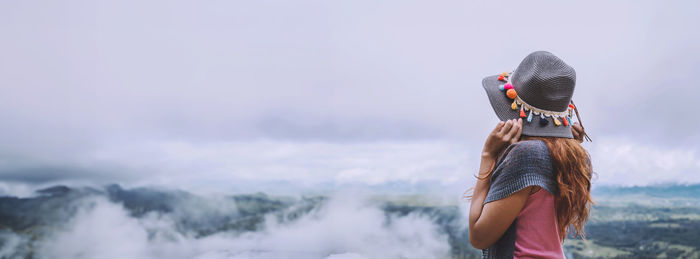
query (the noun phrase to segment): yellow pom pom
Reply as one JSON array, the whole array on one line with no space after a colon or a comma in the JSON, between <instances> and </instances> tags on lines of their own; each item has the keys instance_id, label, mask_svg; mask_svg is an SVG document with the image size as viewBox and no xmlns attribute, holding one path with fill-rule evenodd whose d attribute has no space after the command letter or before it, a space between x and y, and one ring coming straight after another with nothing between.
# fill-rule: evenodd
<instances>
[{"instance_id":1,"label":"yellow pom pom","mask_svg":"<svg viewBox=\"0 0 700 259\"><path fill-rule=\"evenodd\" d=\"M513 110L516 110L517 109L517 105L516 101L514 101L511 106L512 111Z\"/></svg>"},{"instance_id":2,"label":"yellow pom pom","mask_svg":"<svg viewBox=\"0 0 700 259\"><path fill-rule=\"evenodd\" d=\"M560 126L561 124L561 123L556 117L552 116L554 122L556 126Z\"/></svg>"},{"instance_id":3,"label":"yellow pom pom","mask_svg":"<svg viewBox=\"0 0 700 259\"><path fill-rule=\"evenodd\" d=\"M503 77L508 76L508 72L504 72L500 75L503 76L505 76Z\"/></svg>"}]
</instances>

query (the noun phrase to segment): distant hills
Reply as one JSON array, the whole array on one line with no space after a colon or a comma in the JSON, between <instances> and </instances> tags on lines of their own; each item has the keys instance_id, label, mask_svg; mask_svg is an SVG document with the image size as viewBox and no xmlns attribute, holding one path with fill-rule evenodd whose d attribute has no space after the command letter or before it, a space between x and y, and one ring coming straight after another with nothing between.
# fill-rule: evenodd
<instances>
[{"instance_id":1,"label":"distant hills","mask_svg":"<svg viewBox=\"0 0 700 259\"><path fill-rule=\"evenodd\" d=\"M657 184L659 185L639 186L632 186L628 187L622 186L614 186L606 185L593 187L593 195L645 195L653 197L670 198L670 197L683 198L700 198L700 184Z\"/></svg>"}]
</instances>

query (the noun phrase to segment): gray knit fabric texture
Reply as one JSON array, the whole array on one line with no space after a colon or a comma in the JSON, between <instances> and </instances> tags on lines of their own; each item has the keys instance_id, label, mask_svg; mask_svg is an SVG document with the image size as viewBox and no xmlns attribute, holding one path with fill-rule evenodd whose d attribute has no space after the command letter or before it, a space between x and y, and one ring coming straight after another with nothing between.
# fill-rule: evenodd
<instances>
[{"instance_id":1,"label":"gray knit fabric texture","mask_svg":"<svg viewBox=\"0 0 700 259\"><path fill-rule=\"evenodd\" d=\"M543 141L539 140L525 140L513 144L507 147L503 154L499 158L494 171L491 177L491 185L484 204L505 198L529 186L538 186L553 194L558 194L558 189L553 170L549 149ZM517 218L509 227L499 240L487 249L482 250L482 258L513 258Z\"/></svg>"},{"instance_id":2,"label":"gray knit fabric texture","mask_svg":"<svg viewBox=\"0 0 700 259\"><path fill-rule=\"evenodd\" d=\"M513 74L512 81L514 88L520 97L529 104L541 109L556 111L566 111L574 91L576 78L575 70L553 54L545 51L538 51L530 54L522 60L518 67Z\"/></svg>"}]
</instances>

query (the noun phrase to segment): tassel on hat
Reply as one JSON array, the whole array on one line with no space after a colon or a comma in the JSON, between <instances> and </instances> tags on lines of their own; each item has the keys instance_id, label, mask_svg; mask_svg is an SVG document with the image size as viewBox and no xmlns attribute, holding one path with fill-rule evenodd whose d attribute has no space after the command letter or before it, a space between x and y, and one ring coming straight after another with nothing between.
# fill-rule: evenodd
<instances>
[{"instance_id":1,"label":"tassel on hat","mask_svg":"<svg viewBox=\"0 0 700 259\"><path fill-rule=\"evenodd\" d=\"M554 123L556 126L560 126L561 124L561 123L557 118L553 116L552 118L553 118Z\"/></svg>"}]
</instances>

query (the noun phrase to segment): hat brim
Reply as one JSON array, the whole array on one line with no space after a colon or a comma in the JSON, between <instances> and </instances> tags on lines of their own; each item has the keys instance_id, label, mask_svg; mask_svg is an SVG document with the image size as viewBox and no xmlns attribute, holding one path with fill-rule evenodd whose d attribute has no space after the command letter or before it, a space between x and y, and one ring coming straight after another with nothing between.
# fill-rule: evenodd
<instances>
[{"instance_id":1,"label":"hat brim","mask_svg":"<svg viewBox=\"0 0 700 259\"><path fill-rule=\"evenodd\" d=\"M482 85L486 92L492 107L500 121L519 118L519 110L512 110L511 107L513 100L507 97L505 93L498 88L500 84L505 83L498 80L498 75L485 77L482 81ZM524 118L523 125L522 135L533 136L552 137L573 138L573 135L571 131L571 126L556 126L553 122L551 117L545 117L549 122L546 126L541 126L538 122L540 118L539 116L533 118L532 122L527 122Z\"/></svg>"}]
</instances>

